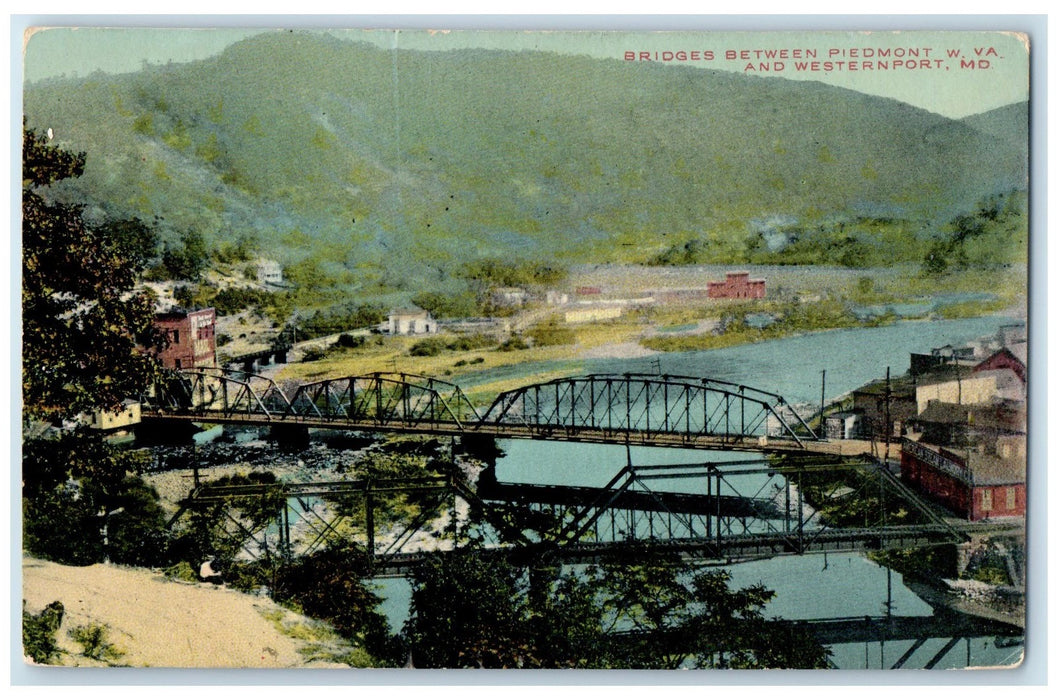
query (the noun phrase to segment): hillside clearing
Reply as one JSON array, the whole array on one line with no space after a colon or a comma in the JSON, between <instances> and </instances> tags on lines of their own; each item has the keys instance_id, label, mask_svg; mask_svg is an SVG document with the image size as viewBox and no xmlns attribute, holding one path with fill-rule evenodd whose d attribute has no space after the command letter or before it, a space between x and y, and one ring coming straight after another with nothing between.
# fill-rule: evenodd
<instances>
[{"instance_id":1,"label":"hillside clearing","mask_svg":"<svg viewBox=\"0 0 1058 700\"><path fill-rule=\"evenodd\" d=\"M107 638L122 654L112 664L131 667L188 668L349 668L333 660L354 650L323 624L282 608L269 599L240 593L222 586L168 580L156 571L101 564L75 568L28 557L24 558L22 595L27 611L37 613L53 601L60 601L66 610L56 640L63 652L59 664L66 666L98 666L106 664L85 657L79 644L72 639L69 632L82 625L107 625Z\"/></svg>"}]
</instances>

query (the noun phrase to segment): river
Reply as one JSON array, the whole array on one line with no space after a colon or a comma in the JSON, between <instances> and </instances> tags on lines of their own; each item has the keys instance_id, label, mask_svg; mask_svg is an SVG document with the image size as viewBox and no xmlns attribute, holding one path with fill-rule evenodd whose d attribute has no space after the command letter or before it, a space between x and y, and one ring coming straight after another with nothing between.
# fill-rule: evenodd
<instances>
[{"instance_id":1,"label":"river","mask_svg":"<svg viewBox=\"0 0 1058 700\"><path fill-rule=\"evenodd\" d=\"M665 354L652 358L582 360L577 370L591 373L658 372L674 374L699 376L740 383L780 394L790 402L819 402L822 374L825 370L827 399L844 394L872 380L885 376L887 366L895 376L908 371L910 353L925 353L948 344L959 345L994 333L1013 319L990 317L941 321L909 321L882 327L828 331L723 349ZM882 615L887 609L899 616L932 615L932 608L903 584L902 577L860 556L835 554L782 557L729 566L735 587L761 583L777 592L765 615L794 619L857 618ZM496 474L500 481L602 486L626 461L625 447L509 440L499 443L505 455L498 460ZM947 638L833 645L833 662L838 669L888 669L905 656L901 668L964 668L968 666L1002 666L1016 663L1024 648L997 645L994 637L978 637L953 644ZM634 464L664 464L700 462L707 458L701 451L658 448L634 448L631 453ZM398 628L406 616L409 591L406 581L389 581L381 584L387 601L384 609ZM549 370L550 362L492 371L483 381Z\"/></svg>"}]
</instances>

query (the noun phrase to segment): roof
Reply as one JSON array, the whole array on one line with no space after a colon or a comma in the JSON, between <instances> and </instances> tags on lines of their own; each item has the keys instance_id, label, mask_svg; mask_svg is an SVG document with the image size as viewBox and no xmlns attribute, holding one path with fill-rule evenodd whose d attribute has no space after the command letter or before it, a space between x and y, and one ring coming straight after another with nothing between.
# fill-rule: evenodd
<instances>
[{"instance_id":1,"label":"roof","mask_svg":"<svg viewBox=\"0 0 1058 700\"><path fill-rule=\"evenodd\" d=\"M158 319L168 318L177 319L207 312L216 314L214 307L189 308L177 307L173 307L165 311L155 313L155 318Z\"/></svg>"},{"instance_id":2,"label":"roof","mask_svg":"<svg viewBox=\"0 0 1058 700\"><path fill-rule=\"evenodd\" d=\"M930 401L916 420L921 423L948 424L961 424L978 429L997 428L1003 430L1017 432L1025 431L1025 407L1018 402L1003 401L992 404L960 404Z\"/></svg>"},{"instance_id":3,"label":"roof","mask_svg":"<svg viewBox=\"0 0 1058 700\"><path fill-rule=\"evenodd\" d=\"M1027 365L1028 358L1027 353L1027 342L1011 343L1006 349L1010 351L1010 353L1024 365Z\"/></svg>"},{"instance_id":4,"label":"roof","mask_svg":"<svg viewBox=\"0 0 1058 700\"><path fill-rule=\"evenodd\" d=\"M389 312L388 316L424 316L429 315L429 312L423 309L416 307L410 307L408 308L394 309Z\"/></svg>"},{"instance_id":5,"label":"roof","mask_svg":"<svg viewBox=\"0 0 1058 700\"><path fill-rule=\"evenodd\" d=\"M967 470L971 473L974 485L1008 485L1024 483L1026 479L1026 461L1022 458L1004 458L996 455L962 450L949 450L965 462Z\"/></svg>"}]
</instances>

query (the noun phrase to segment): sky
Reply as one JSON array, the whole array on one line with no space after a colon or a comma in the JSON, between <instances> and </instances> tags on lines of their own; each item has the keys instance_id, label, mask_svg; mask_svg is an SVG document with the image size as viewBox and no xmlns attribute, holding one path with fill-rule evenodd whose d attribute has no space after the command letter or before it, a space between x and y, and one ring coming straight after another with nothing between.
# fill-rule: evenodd
<instances>
[{"instance_id":1,"label":"sky","mask_svg":"<svg viewBox=\"0 0 1058 700\"><path fill-rule=\"evenodd\" d=\"M1027 37L1013 32L983 31L767 31L658 32L654 31L459 31L330 29L335 36L398 50L447 50L472 47L513 50L534 49L636 62L643 60L768 77L816 81L894 99L955 119L1029 98L1029 53ZM112 73L136 71L145 65L204 59L223 50L228 44L269 29L232 27L162 28L141 26L120 28L88 27L27 30L23 45L24 77L27 82L63 76L85 76L97 70Z\"/></svg>"}]
</instances>

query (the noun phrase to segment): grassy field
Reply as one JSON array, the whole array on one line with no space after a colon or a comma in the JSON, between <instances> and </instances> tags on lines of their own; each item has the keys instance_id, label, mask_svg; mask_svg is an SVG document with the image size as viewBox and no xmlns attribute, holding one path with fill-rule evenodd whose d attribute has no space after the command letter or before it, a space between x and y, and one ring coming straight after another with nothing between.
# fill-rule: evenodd
<instances>
[{"instance_id":1,"label":"grassy field","mask_svg":"<svg viewBox=\"0 0 1058 700\"><path fill-rule=\"evenodd\" d=\"M440 349L437 354L418 356L411 351L424 336L370 336L361 348L329 348L322 359L285 365L276 376L281 380L307 381L380 372L400 372L437 377L458 383L474 396L489 400L501 391L582 371L587 357L634 357L654 353L712 349L764 341L806 332L889 323L898 319L890 315L863 321L849 311L858 304L893 304L917 302L933 297L986 292L981 298L953 302L931 313L944 319L1024 311L1027 295L1024 271L985 272L975 271L938 278L922 278L909 269L854 270L832 269L770 270L768 300L731 302L702 301L694 304L646 307L627 311L621 318L597 323L567 324L537 307L524 313L535 325L520 322L519 315L510 318L518 338L528 338L541 323L560 331L546 336L562 344L505 344L512 334L497 332L485 346L468 350ZM595 269L585 278L610 285L613 294L634 292L657 280L658 271L647 268L616 268L608 270ZM665 271L662 282L673 285L704 277L700 269ZM757 329L739 321L746 313L771 313L779 319L769 328ZM693 332L694 323L724 318L734 319L723 333ZM443 347L455 343L461 336L443 331L431 341ZM531 375L517 369L525 364L534 366Z\"/></svg>"},{"instance_id":2,"label":"grassy field","mask_svg":"<svg viewBox=\"0 0 1058 700\"><path fill-rule=\"evenodd\" d=\"M323 359L286 365L277 375L277 379L315 380L320 378L368 374L374 372L399 372L424 375L453 380L480 375L494 368L541 362L574 362L587 350L605 345L636 342L647 327L641 320L618 320L597 324L569 325L574 342L570 344L537 346L519 350L500 350L501 338L488 347L470 350L446 350L434 356L416 356L411 354L412 347L424 339L420 336L373 336L360 348L333 348ZM437 337L443 340L456 340L459 336L453 333L441 333Z\"/></svg>"}]
</instances>

